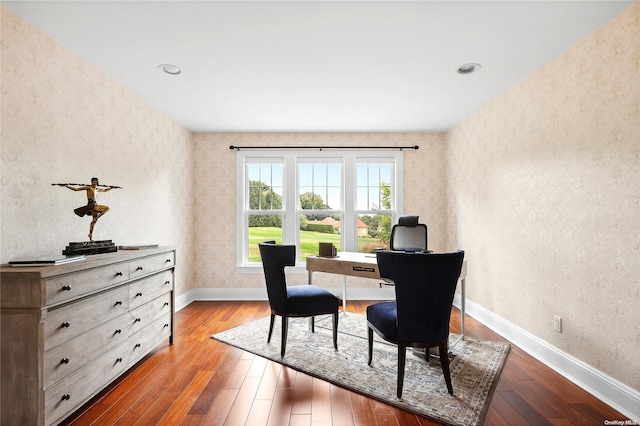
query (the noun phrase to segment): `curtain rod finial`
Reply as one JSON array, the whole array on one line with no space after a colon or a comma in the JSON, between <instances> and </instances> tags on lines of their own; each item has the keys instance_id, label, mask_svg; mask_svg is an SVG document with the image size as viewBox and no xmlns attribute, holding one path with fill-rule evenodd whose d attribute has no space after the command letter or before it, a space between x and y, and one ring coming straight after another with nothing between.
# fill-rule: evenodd
<instances>
[{"instance_id":1,"label":"curtain rod finial","mask_svg":"<svg viewBox=\"0 0 640 426\"><path fill-rule=\"evenodd\" d=\"M229 149L232 150L236 149L236 147L232 145L231 146L230 144Z\"/></svg>"}]
</instances>

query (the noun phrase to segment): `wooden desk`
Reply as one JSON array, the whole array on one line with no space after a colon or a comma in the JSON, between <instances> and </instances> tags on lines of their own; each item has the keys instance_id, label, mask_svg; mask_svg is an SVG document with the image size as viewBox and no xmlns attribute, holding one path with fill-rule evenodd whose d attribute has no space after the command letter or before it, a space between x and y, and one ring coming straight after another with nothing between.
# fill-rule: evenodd
<instances>
[{"instance_id":1,"label":"wooden desk","mask_svg":"<svg viewBox=\"0 0 640 426\"><path fill-rule=\"evenodd\" d=\"M311 256L306 258L306 268L308 272L308 280L311 285L313 272L322 272L343 275L343 312L346 312L347 293L346 284L347 276L352 276L375 279L382 279L379 274L376 256L370 253L340 252L336 257L327 257ZM461 336L450 346L453 347L460 340L464 338L465 328L465 294L467 267L467 262L465 258L459 279L461 283Z\"/></svg>"}]
</instances>

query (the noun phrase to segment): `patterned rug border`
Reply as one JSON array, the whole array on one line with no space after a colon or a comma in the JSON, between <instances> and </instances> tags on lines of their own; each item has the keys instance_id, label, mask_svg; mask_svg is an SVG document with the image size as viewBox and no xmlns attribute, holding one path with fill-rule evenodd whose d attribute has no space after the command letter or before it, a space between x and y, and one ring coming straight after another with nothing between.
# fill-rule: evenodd
<instances>
[{"instance_id":1,"label":"patterned rug border","mask_svg":"<svg viewBox=\"0 0 640 426\"><path fill-rule=\"evenodd\" d=\"M510 349L509 344L466 337L450 350L452 380L454 387L454 397L447 393L439 361L434 359L428 365L408 348L403 399L396 398L397 360L397 347L381 340L375 335L373 364L370 368L366 362L366 317L360 314L340 314L338 344L338 352L333 349L331 341L331 326L330 317L316 318L316 334L309 333L307 318L292 318L289 322L289 335L284 359L280 357L280 329L281 319L277 318L271 343L267 345L266 340L270 317L262 318L213 335L212 338L314 377L396 407L450 426L482 425ZM313 364L308 357L309 351L326 347L328 351L318 350L317 357L340 359L346 363L354 364L354 357L340 353L341 345L351 349L351 345L364 346L363 360L355 365L358 372L340 375L335 368L329 369ZM376 378L386 377L387 386L368 388L366 374ZM480 349L493 351L490 359L479 362L471 356ZM489 367L481 374L470 374L468 370L480 369L480 363ZM468 392L460 387L463 382L472 387L469 382L478 382L476 387ZM366 373L360 379L364 384L352 376L360 377L359 372ZM427 405L419 398L427 398L431 404ZM307 355L304 360L297 359L296 355ZM451 334L450 341L454 341L459 335ZM375 390L389 388L387 393ZM413 374L417 366L423 370ZM356 328L349 328L355 324Z\"/></svg>"}]
</instances>

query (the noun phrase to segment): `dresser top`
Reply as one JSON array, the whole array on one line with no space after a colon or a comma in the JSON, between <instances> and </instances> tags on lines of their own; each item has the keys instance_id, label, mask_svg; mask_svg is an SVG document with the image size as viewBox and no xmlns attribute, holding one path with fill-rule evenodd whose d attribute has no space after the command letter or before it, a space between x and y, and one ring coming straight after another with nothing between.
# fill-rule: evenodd
<instances>
[{"instance_id":1,"label":"dresser top","mask_svg":"<svg viewBox=\"0 0 640 426\"><path fill-rule=\"evenodd\" d=\"M2 276L18 274L31 274L44 278L71 273L108 265L156 255L176 250L173 246L161 246L159 247L142 249L138 250L119 250L115 252L91 255L87 255L85 259L64 264L48 266L12 266L4 263L1 267Z\"/></svg>"}]
</instances>

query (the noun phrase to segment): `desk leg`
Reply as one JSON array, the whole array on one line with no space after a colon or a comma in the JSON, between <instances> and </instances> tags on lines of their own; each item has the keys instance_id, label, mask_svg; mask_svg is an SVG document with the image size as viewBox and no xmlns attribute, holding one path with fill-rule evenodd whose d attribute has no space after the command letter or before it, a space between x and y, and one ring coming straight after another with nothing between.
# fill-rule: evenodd
<instances>
[{"instance_id":1,"label":"desk leg","mask_svg":"<svg viewBox=\"0 0 640 426\"><path fill-rule=\"evenodd\" d=\"M466 294L465 296L466 277L461 279L461 285L461 333L459 337L454 341L450 348L454 347L459 341L464 339L465 335L465 304Z\"/></svg>"},{"instance_id":2,"label":"desk leg","mask_svg":"<svg viewBox=\"0 0 640 426\"><path fill-rule=\"evenodd\" d=\"M465 291L466 281L466 277L464 277L461 282L462 285L461 290L461 335L462 339L464 339L465 333L465 302L466 298Z\"/></svg>"},{"instance_id":3,"label":"desk leg","mask_svg":"<svg viewBox=\"0 0 640 426\"><path fill-rule=\"evenodd\" d=\"M311 285L312 283L312 272L310 269L308 272L308 284ZM313 317L310 317L309 320L309 331L311 331L313 327L312 328Z\"/></svg>"},{"instance_id":4,"label":"desk leg","mask_svg":"<svg viewBox=\"0 0 640 426\"><path fill-rule=\"evenodd\" d=\"M347 287L347 277L345 274L343 277L343 314L346 314L346 310L347 294L346 295Z\"/></svg>"}]
</instances>

